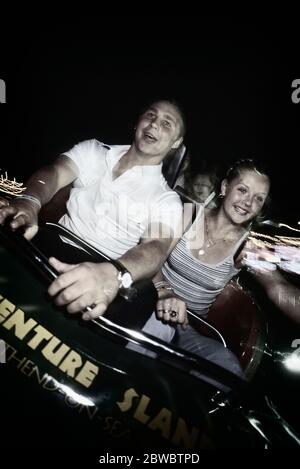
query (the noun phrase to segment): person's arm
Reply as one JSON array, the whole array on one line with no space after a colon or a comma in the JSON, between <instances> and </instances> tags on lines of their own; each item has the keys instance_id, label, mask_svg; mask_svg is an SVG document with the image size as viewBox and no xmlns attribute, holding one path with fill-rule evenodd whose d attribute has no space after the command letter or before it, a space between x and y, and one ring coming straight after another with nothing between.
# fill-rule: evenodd
<instances>
[{"instance_id":1,"label":"person's arm","mask_svg":"<svg viewBox=\"0 0 300 469\"><path fill-rule=\"evenodd\" d=\"M277 260L274 251L267 249L263 244L261 248L258 244L248 240L236 263L238 263L238 268L247 267L248 272L253 275L256 280L260 283L269 299L284 313L291 319L300 325L300 289L287 281L281 273L276 269L271 268L273 262ZM247 250L256 255L251 257L250 258L250 264L247 258ZM268 271L266 267L268 264L270 264Z\"/></svg>"},{"instance_id":2,"label":"person's arm","mask_svg":"<svg viewBox=\"0 0 300 469\"><path fill-rule=\"evenodd\" d=\"M95 263L87 262L77 265L65 264L54 258L50 258L49 261L57 271L61 274L51 285L48 291L50 295L55 297L55 303L60 306L66 306L68 312L73 313L82 312L87 306L91 306L91 310L83 313L83 319L90 320L88 319L96 318L104 313L109 305L115 298L119 290L118 273L117 269L110 263ZM130 250L118 259L131 274L133 282L145 278L152 278L161 267L166 258L173 239L171 235L168 237L162 237L142 238L141 243ZM147 232L154 233L157 228L163 229L163 224L156 224L148 226Z\"/></svg>"},{"instance_id":3,"label":"person's arm","mask_svg":"<svg viewBox=\"0 0 300 469\"><path fill-rule=\"evenodd\" d=\"M98 317L103 314L117 295L120 286L118 280L119 270L111 263L84 263L76 265L65 264L54 258L48 260L61 275L52 283L48 291L50 295L55 297L55 303L60 306L64 305L69 313L84 312L82 317L87 320ZM121 256L118 260L130 273L133 281L153 277L160 268L167 257L174 238L179 238L182 233L182 207L178 197L173 194L167 193L159 200L155 202L150 211L149 221L145 226L144 232L140 240L140 244L134 247Z\"/></svg>"},{"instance_id":4,"label":"person's arm","mask_svg":"<svg viewBox=\"0 0 300 469\"><path fill-rule=\"evenodd\" d=\"M69 157L63 155L55 159L53 163L38 170L30 177L26 184L26 189L24 194L29 194L39 199L42 206L49 202L56 193L62 188L74 181L78 175L78 169L76 165Z\"/></svg>"},{"instance_id":5,"label":"person's arm","mask_svg":"<svg viewBox=\"0 0 300 469\"><path fill-rule=\"evenodd\" d=\"M173 233L170 233L170 237L163 237L159 236L155 237L146 237L142 238L140 244L131 249L118 259L131 273L134 281L144 278L152 278L160 270L170 251L171 246L178 241L179 238L173 239ZM162 224L155 223L148 226L147 232L152 233L161 232L164 228Z\"/></svg>"},{"instance_id":6,"label":"person's arm","mask_svg":"<svg viewBox=\"0 0 300 469\"><path fill-rule=\"evenodd\" d=\"M23 193L24 198L20 198L16 197L10 204L0 208L0 224L3 224L6 218L14 217L10 224L11 228L15 230L21 226L25 226L25 237L31 239L36 233L38 229L38 215L41 208L44 205L58 192L58 190L74 181L77 177L78 173L78 169L75 163L67 156L61 156L55 160L52 164L40 169L33 174L25 184L26 189Z\"/></svg>"},{"instance_id":7,"label":"person's arm","mask_svg":"<svg viewBox=\"0 0 300 469\"><path fill-rule=\"evenodd\" d=\"M182 329L186 329L188 324L188 318L186 309L186 305L184 301L177 297L171 286L164 278L161 269L155 276L152 280L157 291L158 299L155 312L157 319L158 319L164 322L170 322L174 324L181 324Z\"/></svg>"},{"instance_id":8,"label":"person's arm","mask_svg":"<svg viewBox=\"0 0 300 469\"><path fill-rule=\"evenodd\" d=\"M263 272L257 271L253 272L254 276L263 287L269 299L282 311L291 319L300 325L300 289L287 281L280 273L278 270L269 272Z\"/></svg>"}]
</instances>

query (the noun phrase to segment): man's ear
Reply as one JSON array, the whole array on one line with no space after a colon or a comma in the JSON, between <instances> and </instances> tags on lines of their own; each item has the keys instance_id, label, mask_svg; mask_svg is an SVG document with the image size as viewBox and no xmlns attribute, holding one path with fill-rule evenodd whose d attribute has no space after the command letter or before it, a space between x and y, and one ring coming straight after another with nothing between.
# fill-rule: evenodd
<instances>
[{"instance_id":1,"label":"man's ear","mask_svg":"<svg viewBox=\"0 0 300 469\"><path fill-rule=\"evenodd\" d=\"M182 143L183 141L183 137L181 137L177 139L174 143L171 148L173 149L177 149Z\"/></svg>"}]
</instances>

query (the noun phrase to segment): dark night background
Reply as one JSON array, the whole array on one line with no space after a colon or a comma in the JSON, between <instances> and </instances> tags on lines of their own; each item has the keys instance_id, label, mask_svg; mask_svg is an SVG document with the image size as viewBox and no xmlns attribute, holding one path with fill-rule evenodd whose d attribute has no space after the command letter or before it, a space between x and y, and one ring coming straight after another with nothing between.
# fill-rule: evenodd
<instances>
[{"instance_id":1,"label":"dark night background","mask_svg":"<svg viewBox=\"0 0 300 469\"><path fill-rule=\"evenodd\" d=\"M296 37L297 25L291 20L278 17L254 18L215 15L211 16L185 17L164 16L140 17L97 16L66 20L58 19L50 22L51 26L38 22L32 23L14 20L11 26L1 33L1 53L0 76L7 83L7 104L0 106L1 125L0 168L23 181L34 170L80 140L94 137L107 143L130 143L135 119L141 107L150 100L160 96L173 96L181 102L187 115L189 129L186 142L192 154L192 164L195 171L203 158L217 164L221 171L232 161L241 157L255 157L269 166L273 182L273 199L272 216L295 224L299 220L298 203L297 137L300 107L291 102L291 82L300 76Z\"/></svg>"},{"instance_id":2,"label":"dark night background","mask_svg":"<svg viewBox=\"0 0 300 469\"><path fill-rule=\"evenodd\" d=\"M292 102L292 81L300 78L300 61L297 14L291 11L288 17L283 14L253 17L245 16L145 16L141 17L99 16L83 16L77 19L48 18L47 14L31 22L26 18L13 19L1 18L0 41L0 78L6 81L7 103L0 105L0 172L8 171L9 176L23 182L36 169L79 141L90 138L96 138L107 143L123 144L130 143L137 114L146 102L161 96L174 97L181 102L187 114L188 128L186 143L192 154L192 165L195 172L203 159L218 165L220 173L234 160L243 157L254 157L268 166L272 181L272 210L270 216L277 220L296 225L300 220L298 191L300 185L298 169L300 105ZM298 409L299 385L294 393L296 382L287 381L280 376L274 387L286 405L290 407L289 416L299 427ZM278 338L282 336L281 321L278 315ZM292 338L299 337L297 330L293 327Z\"/></svg>"}]
</instances>

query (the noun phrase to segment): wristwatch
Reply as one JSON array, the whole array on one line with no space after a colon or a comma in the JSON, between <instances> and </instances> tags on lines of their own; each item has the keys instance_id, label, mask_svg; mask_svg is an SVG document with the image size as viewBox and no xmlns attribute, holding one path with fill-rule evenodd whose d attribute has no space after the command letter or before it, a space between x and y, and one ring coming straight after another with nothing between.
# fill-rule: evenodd
<instances>
[{"instance_id":1,"label":"wristwatch","mask_svg":"<svg viewBox=\"0 0 300 469\"><path fill-rule=\"evenodd\" d=\"M130 272L124 267L122 263L116 260L112 260L110 261L118 271L118 276L117 278L120 283L119 288L128 289L130 288L133 282L133 280Z\"/></svg>"}]
</instances>

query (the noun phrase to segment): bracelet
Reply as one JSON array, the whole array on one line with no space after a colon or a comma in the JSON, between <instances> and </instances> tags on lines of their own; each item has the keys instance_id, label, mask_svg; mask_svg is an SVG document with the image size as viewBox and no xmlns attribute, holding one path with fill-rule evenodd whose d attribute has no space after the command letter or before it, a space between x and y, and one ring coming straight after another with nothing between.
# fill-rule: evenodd
<instances>
[{"instance_id":1,"label":"bracelet","mask_svg":"<svg viewBox=\"0 0 300 469\"><path fill-rule=\"evenodd\" d=\"M168 282L164 281L161 281L154 283L154 285L158 293L161 290L168 290L173 291L172 287L170 286Z\"/></svg>"},{"instance_id":2,"label":"bracelet","mask_svg":"<svg viewBox=\"0 0 300 469\"><path fill-rule=\"evenodd\" d=\"M36 197L30 195L24 194L22 194L17 196L18 199L22 199L30 201L38 205L39 208L43 207L42 206L41 201Z\"/></svg>"}]
</instances>

